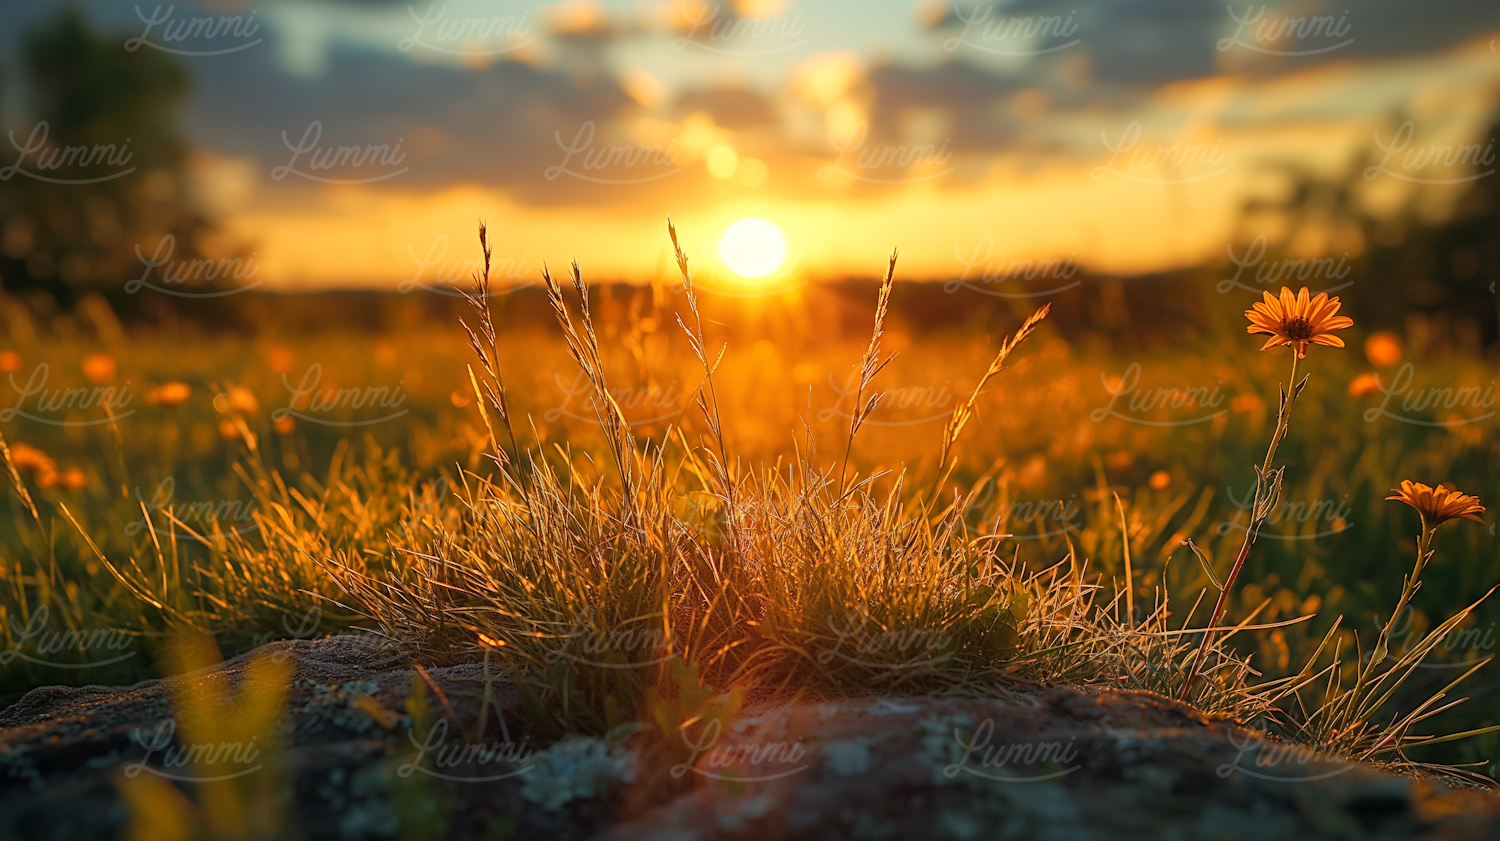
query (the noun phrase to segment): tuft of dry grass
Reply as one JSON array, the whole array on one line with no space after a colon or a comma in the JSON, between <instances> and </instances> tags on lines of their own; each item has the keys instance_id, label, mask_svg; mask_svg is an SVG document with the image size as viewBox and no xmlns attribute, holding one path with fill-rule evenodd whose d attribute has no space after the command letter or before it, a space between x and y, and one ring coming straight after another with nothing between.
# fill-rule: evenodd
<instances>
[{"instance_id":1,"label":"tuft of dry grass","mask_svg":"<svg viewBox=\"0 0 1500 841\"><path fill-rule=\"evenodd\" d=\"M496 449L499 476L463 475L462 515L427 541L395 546L410 565L404 575L380 574L333 562L326 566L354 606L420 660L496 660L528 689L531 707L555 729L602 732L641 716L648 695L672 692L669 663L685 662L715 686L752 686L764 691L866 692L990 691L1018 681L1067 680L1173 691L1182 685L1192 647L1182 632L1169 629L1166 597L1138 624L1117 598L1105 605L1076 555L1037 575L1000 554L1004 535L973 535L964 520L972 490L934 514L929 501L907 499L905 475L849 476L848 455L864 420L880 402L873 382L890 359L879 350L896 265L893 253L877 295L874 329L860 362L856 405L837 467L821 465L811 444L792 461L745 477L732 470L712 380L722 355L709 352L684 250L669 226L693 321L679 321L704 372L693 397L710 433L705 445L695 447L680 430L655 442L637 439L612 395L586 284L576 263L570 269L571 293L544 269L549 299L573 358L592 387L592 404L608 444L609 472L557 445ZM967 402L955 411L944 432L937 488L951 471L951 457L979 396L1048 313L1043 306L1004 341ZM1221 647L1215 648L1203 702L1208 709L1264 712L1246 686L1249 664ZM488 311L477 308L480 327L467 329L490 385L475 392L505 418ZM708 500L683 514L681 500L688 495Z\"/></svg>"}]
</instances>

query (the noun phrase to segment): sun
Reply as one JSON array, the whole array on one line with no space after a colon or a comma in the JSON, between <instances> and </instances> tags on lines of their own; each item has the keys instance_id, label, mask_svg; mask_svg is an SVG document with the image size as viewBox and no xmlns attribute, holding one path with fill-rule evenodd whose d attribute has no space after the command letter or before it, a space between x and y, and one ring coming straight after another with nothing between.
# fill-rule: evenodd
<instances>
[{"instance_id":1,"label":"sun","mask_svg":"<svg viewBox=\"0 0 1500 841\"><path fill-rule=\"evenodd\" d=\"M721 236L719 244L719 255L725 266L742 277L757 278L770 274L780 266L784 258L786 249L785 240L777 227L766 219L752 217L738 220L730 225Z\"/></svg>"}]
</instances>

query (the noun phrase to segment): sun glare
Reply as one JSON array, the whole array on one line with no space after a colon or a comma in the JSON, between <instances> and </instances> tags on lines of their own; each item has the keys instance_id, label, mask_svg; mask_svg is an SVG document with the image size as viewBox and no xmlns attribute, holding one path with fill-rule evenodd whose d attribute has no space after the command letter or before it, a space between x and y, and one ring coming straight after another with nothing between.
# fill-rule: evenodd
<instances>
[{"instance_id":1,"label":"sun glare","mask_svg":"<svg viewBox=\"0 0 1500 841\"><path fill-rule=\"evenodd\" d=\"M785 256L785 240L774 224L764 219L751 217L739 220L729 226L720 239L719 248L720 257L726 267L742 277L757 278L770 274L780 266Z\"/></svg>"}]
</instances>

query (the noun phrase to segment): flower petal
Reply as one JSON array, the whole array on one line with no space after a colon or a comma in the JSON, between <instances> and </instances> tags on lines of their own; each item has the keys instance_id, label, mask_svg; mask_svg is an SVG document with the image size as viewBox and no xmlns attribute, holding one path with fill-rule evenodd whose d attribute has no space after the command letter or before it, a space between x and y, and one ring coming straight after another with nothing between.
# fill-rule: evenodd
<instances>
[{"instance_id":1,"label":"flower petal","mask_svg":"<svg viewBox=\"0 0 1500 841\"><path fill-rule=\"evenodd\" d=\"M1306 315L1309 321L1315 328L1328 316L1332 314L1330 311L1326 293L1319 293L1319 295L1313 298L1311 302L1309 311Z\"/></svg>"}]
</instances>

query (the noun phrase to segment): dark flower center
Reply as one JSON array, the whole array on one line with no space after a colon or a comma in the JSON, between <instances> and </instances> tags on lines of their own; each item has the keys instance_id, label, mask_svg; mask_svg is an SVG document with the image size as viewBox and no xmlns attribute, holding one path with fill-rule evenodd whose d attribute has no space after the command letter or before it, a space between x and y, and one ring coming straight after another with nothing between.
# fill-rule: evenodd
<instances>
[{"instance_id":1,"label":"dark flower center","mask_svg":"<svg viewBox=\"0 0 1500 841\"><path fill-rule=\"evenodd\" d=\"M1307 318L1299 316L1285 320L1282 326L1283 336L1292 341L1310 341L1314 336L1315 332L1311 323Z\"/></svg>"}]
</instances>

